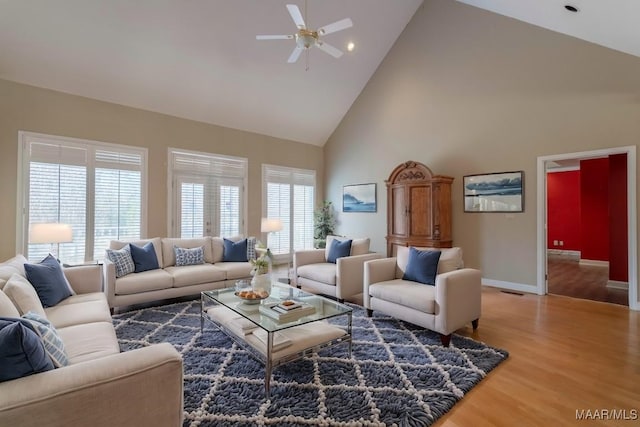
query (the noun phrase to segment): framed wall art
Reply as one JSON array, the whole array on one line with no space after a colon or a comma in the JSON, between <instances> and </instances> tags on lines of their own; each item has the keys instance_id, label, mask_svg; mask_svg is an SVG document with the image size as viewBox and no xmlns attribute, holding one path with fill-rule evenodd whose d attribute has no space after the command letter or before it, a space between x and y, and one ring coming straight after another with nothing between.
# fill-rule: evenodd
<instances>
[{"instance_id":1,"label":"framed wall art","mask_svg":"<svg viewBox=\"0 0 640 427\"><path fill-rule=\"evenodd\" d=\"M377 212L376 184L374 183L365 184L347 185L343 186L343 212Z\"/></svg>"},{"instance_id":2,"label":"framed wall art","mask_svg":"<svg viewBox=\"0 0 640 427\"><path fill-rule=\"evenodd\" d=\"M524 208L524 171L514 171L512 172L506 172L470 175L463 176L464 206L464 212L523 212Z\"/></svg>"}]
</instances>

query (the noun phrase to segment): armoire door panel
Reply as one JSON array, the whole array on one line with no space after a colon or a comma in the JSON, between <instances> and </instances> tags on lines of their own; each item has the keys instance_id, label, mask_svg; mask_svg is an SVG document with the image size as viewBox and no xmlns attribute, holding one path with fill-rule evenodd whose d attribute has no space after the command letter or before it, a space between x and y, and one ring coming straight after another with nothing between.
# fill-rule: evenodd
<instances>
[{"instance_id":1,"label":"armoire door panel","mask_svg":"<svg viewBox=\"0 0 640 427\"><path fill-rule=\"evenodd\" d=\"M393 213L392 211L393 218L391 230L392 234L396 236L407 236L407 210L406 195L405 197L406 190L404 186L400 186L392 188L392 199Z\"/></svg>"},{"instance_id":2,"label":"armoire door panel","mask_svg":"<svg viewBox=\"0 0 640 427\"><path fill-rule=\"evenodd\" d=\"M409 210L410 234L411 236L420 237L430 237L432 225L431 222L431 186L409 186L410 197Z\"/></svg>"}]
</instances>

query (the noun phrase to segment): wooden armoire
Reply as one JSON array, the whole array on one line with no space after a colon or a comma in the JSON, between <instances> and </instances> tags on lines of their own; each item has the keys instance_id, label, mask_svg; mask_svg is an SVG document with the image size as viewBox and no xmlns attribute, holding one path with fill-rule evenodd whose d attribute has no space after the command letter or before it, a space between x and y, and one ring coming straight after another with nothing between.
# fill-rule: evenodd
<instances>
[{"instance_id":1,"label":"wooden armoire","mask_svg":"<svg viewBox=\"0 0 640 427\"><path fill-rule=\"evenodd\" d=\"M448 176L434 175L428 167L421 163L413 161L408 161L396 167L391 174L386 182L387 190L387 256L395 256L397 246L439 247L443 248L452 247L451 194L451 186L453 178Z\"/></svg>"}]
</instances>

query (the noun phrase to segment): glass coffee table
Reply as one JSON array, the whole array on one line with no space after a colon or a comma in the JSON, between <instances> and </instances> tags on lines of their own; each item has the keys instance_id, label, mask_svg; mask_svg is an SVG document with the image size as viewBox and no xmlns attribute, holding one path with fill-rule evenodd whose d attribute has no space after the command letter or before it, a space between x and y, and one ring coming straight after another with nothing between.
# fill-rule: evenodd
<instances>
[{"instance_id":1,"label":"glass coffee table","mask_svg":"<svg viewBox=\"0 0 640 427\"><path fill-rule=\"evenodd\" d=\"M201 292L201 333L204 328L204 322L208 321L222 331L255 358L265 365L265 398L270 399L270 382L273 369L288 362L300 359L320 349L341 344L347 344L349 358L352 351L352 308L324 297L312 294L279 282L273 282L270 295L265 299L253 301L243 299L236 295L237 288L228 288ZM302 306L291 311L305 308L301 315L291 314L281 315L283 320L278 319L279 314L273 314L272 307L286 301L293 301L287 304ZM345 315L347 321L342 325L331 324L325 320Z\"/></svg>"}]
</instances>

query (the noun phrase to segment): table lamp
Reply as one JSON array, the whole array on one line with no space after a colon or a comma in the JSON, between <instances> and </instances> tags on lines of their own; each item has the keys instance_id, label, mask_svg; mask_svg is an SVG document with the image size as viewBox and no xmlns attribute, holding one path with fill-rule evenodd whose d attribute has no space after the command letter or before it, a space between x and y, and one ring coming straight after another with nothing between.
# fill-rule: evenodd
<instances>
[{"instance_id":1,"label":"table lamp","mask_svg":"<svg viewBox=\"0 0 640 427\"><path fill-rule=\"evenodd\" d=\"M272 254L268 247L268 238L269 233L273 233L281 231L283 229L283 225L281 220L277 218L262 218L261 223L261 232L267 234L267 255L271 260Z\"/></svg>"},{"instance_id":2,"label":"table lamp","mask_svg":"<svg viewBox=\"0 0 640 427\"><path fill-rule=\"evenodd\" d=\"M67 224L57 223L36 223L30 225L29 242L31 244L43 244L47 243L51 245L51 254L58 260L60 243L67 243L73 241L73 234L71 226Z\"/></svg>"}]
</instances>

